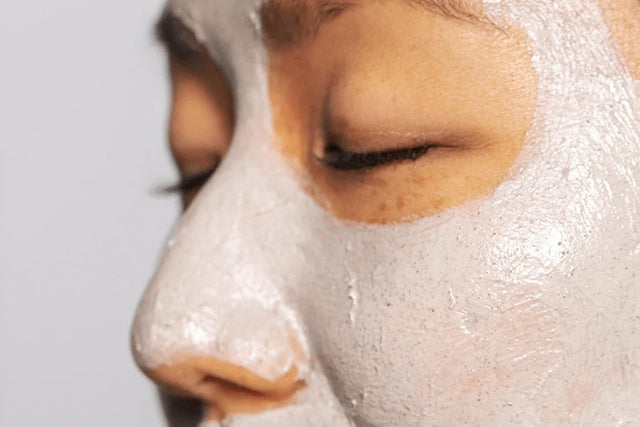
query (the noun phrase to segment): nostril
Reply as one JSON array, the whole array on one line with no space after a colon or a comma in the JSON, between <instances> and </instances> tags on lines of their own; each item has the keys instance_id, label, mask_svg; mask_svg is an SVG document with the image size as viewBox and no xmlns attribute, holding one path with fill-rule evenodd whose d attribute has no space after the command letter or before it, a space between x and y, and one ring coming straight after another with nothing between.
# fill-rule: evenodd
<instances>
[{"instance_id":1,"label":"nostril","mask_svg":"<svg viewBox=\"0 0 640 427\"><path fill-rule=\"evenodd\" d=\"M169 365L163 365L151 370L144 370L147 375L167 391L188 398L194 398L204 403L206 419L219 421L229 414L244 413L254 413L285 406L290 402L297 391L304 387L304 382L299 380L297 368L293 368L283 376L274 381L264 379L247 369L218 359L207 357L190 357Z\"/></svg>"}]
</instances>

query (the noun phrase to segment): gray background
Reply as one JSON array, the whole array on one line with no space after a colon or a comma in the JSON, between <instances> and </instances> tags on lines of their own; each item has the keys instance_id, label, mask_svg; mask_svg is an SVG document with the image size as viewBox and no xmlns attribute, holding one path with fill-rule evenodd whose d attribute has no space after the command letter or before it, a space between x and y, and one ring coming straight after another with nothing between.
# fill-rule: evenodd
<instances>
[{"instance_id":1,"label":"gray background","mask_svg":"<svg viewBox=\"0 0 640 427\"><path fill-rule=\"evenodd\" d=\"M179 212L176 199L154 195L153 188L176 178L164 143L168 93L163 54L152 39L150 26L162 7L161 0L120 0L98 1L74 0L0 0L0 427L38 426L93 427L162 426L153 387L136 369L129 355L128 333L135 306L159 256L160 248Z\"/></svg>"}]
</instances>

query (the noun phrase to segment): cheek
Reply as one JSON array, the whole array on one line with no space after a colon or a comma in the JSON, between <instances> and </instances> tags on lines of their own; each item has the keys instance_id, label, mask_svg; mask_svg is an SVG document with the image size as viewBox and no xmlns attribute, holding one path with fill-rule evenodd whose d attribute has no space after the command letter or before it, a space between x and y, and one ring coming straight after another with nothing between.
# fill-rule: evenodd
<instances>
[{"instance_id":1,"label":"cheek","mask_svg":"<svg viewBox=\"0 0 640 427\"><path fill-rule=\"evenodd\" d=\"M357 232L346 228L330 228L330 250L320 245L311 270L323 273L305 282L297 301L317 354L340 400L362 425L408 425L424 416L448 425L457 425L469 420L486 423L505 421L489 416L523 410L525 391L535 390L546 374L560 364L564 347L565 322L557 313L559 301L541 286L518 283L527 276L514 277L492 269L487 247L473 229L484 236L486 218L479 220L449 218L438 223L426 218L422 223ZM492 261L505 265L510 257L508 251L498 248ZM515 408L501 409L510 401ZM511 265L518 268L517 259L514 255Z\"/></svg>"}]
</instances>

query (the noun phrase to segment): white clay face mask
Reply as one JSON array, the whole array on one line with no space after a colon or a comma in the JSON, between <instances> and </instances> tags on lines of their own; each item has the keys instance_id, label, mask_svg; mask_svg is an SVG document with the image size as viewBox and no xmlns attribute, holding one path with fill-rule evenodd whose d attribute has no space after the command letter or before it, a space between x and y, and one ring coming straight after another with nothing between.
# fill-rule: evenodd
<instances>
[{"instance_id":1,"label":"white clay face mask","mask_svg":"<svg viewBox=\"0 0 640 427\"><path fill-rule=\"evenodd\" d=\"M529 36L532 60L539 79L537 114L513 173L490 197L407 224L374 226L340 223L308 196L275 147L267 83L266 54L260 38L257 0L174 0L170 6L190 25L231 79L237 103L237 126L231 150L214 178L202 190L169 243L166 256L142 300L131 336L137 362L146 369L170 363L179 355L209 356L243 366L265 379L276 380L295 366L307 386L288 407L259 414L227 416L223 426L373 426L378 427L454 425L615 425L640 423L640 126L637 85L621 63L595 1L485 0L485 12L497 25L521 27ZM302 351L291 345L294 336Z\"/></svg>"}]
</instances>

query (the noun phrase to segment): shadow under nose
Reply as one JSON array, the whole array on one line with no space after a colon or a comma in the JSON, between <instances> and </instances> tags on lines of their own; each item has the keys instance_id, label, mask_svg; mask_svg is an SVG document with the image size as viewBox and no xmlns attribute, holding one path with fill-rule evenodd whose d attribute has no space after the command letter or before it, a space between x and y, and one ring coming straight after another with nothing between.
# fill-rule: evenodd
<instances>
[{"instance_id":1,"label":"shadow under nose","mask_svg":"<svg viewBox=\"0 0 640 427\"><path fill-rule=\"evenodd\" d=\"M159 395L164 414L168 421L170 427L199 427L204 417L204 408L202 402L197 400L179 397L164 391L160 390Z\"/></svg>"}]
</instances>

